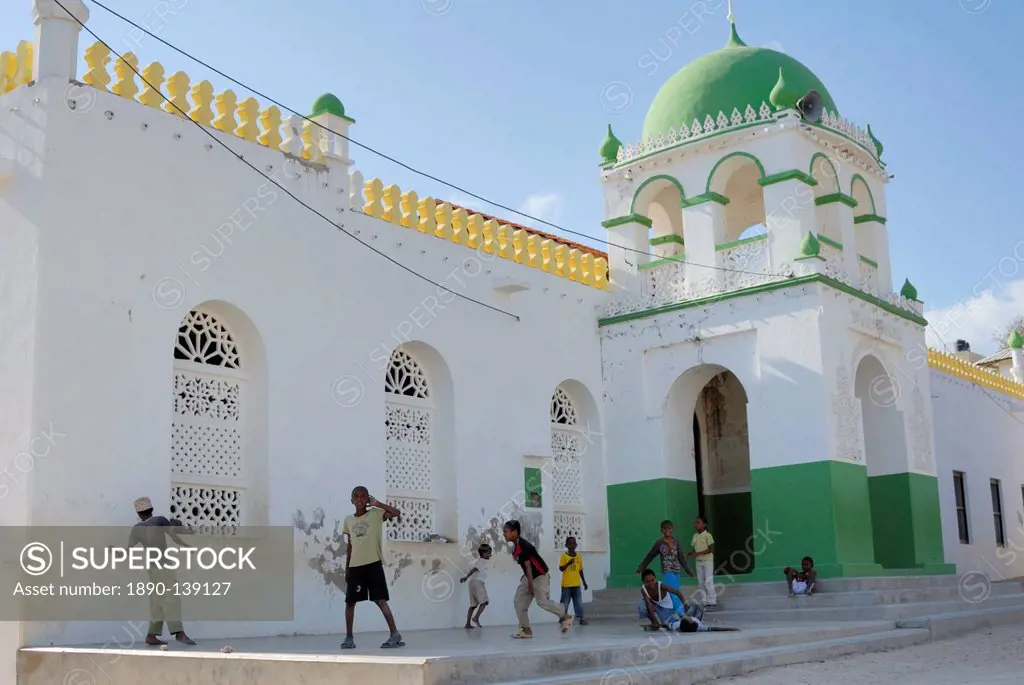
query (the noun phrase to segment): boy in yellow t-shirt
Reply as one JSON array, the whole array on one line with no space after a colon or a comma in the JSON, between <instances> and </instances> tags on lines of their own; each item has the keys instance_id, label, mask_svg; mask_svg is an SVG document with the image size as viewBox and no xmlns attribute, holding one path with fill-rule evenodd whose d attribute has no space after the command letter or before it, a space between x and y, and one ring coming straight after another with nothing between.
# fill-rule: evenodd
<instances>
[{"instance_id":1,"label":"boy in yellow t-shirt","mask_svg":"<svg viewBox=\"0 0 1024 685\"><path fill-rule=\"evenodd\" d=\"M580 625L585 625L589 622L583 616L581 583L584 590L589 589L584 574L582 556L577 553L577 540L571 536L566 538L566 546L567 552L562 554L559 561L559 569L562 573L561 594L560 603L564 606L567 614L570 601L573 605L574 614Z\"/></svg>"},{"instance_id":2,"label":"boy in yellow t-shirt","mask_svg":"<svg viewBox=\"0 0 1024 685\"><path fill-rule=\"evenodd\" d=\"M707 521L702 517L697 517L695 521L695 533L691 541L694 550L687 553L687 557L695 557L698 581L704 592L704 607L713 610L717 607L717 600L714 579L714 539L707 529Z\"/></svg>"}]
</instances>

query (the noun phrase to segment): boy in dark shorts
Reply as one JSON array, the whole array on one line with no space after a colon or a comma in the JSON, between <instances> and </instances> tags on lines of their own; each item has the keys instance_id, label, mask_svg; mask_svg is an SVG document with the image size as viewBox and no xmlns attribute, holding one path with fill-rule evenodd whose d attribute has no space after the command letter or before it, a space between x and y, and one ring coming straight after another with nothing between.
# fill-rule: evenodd
<instances>
[{"instance_id":1,"label":"boy in dark shorts","mask_svg":"<svg viewBox=\"0 0 1024 685\"><path fill-rule=\"evenodd\" d=\"M563 633L572 628L573 620L566 607L550 599L549 588L550 575L548 567L533 545L520 537L521 527L519 521L512 520L505 522L503 530L505 539L514 543L513 558L522 568L524 574L514 596L514 604L520 628L512 637L516 639L531 639L533 635L528 616L528 611L534 600L543 609L559 617L560 626Z\"/></svg>"},{"instance_id":2,"label":"boy in dark shorts","mask_svg":"<svg viewBox=\"0 0 1024 685\"><path fill-rule=\"evenodd\" d=\"M401 514L398 510L373 498L365 487L358 486L352 490L351 501L355 508L355 514L345 518L343 532L347 537L346 580L346 636L341 645L342 649L355 649L353 628L355 604L368 599L379 606L390 630L390 636L380 648L396 648L404 645L388 603L389 593L383 567L381 547L384 521L399 518Z\"/></svg>"}]
</instances>

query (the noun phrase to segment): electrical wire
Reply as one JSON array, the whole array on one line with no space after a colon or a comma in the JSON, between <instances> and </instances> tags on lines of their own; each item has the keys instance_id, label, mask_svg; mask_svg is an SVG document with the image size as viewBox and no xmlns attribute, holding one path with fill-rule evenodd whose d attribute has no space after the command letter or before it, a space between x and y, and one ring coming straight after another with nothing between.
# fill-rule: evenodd
<instances>
[{"instance_id":1,"label":"electrical wire","mask_svg":"<svg viewBox=\"0 0 1024 685\"><path fill-rule=\"evenodd\" d=\"M579 236L608 246L643 255L650 256L648 251L609 242L578 231L571 230L479 195L467 189L409 165L396 158L357 141L320 123L221 71L204 61L156 35L97 0L90 1L97 6L183 56L206 68L238 86L322 129L409 171L490 205L513 213L535 222L543 224L563 233ZM761 276L763 272L700 264L673 257L662 257L659 261L680 263L718 271Z\"/></svg>"},{"instance_id":2,"label":"electrical wire","mask_svg":"<svg viewBox=\"0 0 1024 685\"><path fill-rule=\"evenodd\" d=\"M520 322L520 317L504 310L464 295L456 293L378 250L345 230L343 225L334 223L327 217L304 202L263 172L258 169L240 154L234 151L203 125L193 120L179 107L143 77L137 69L123 60L121 55L80 20L63 5L60 0L53 0L86 31L115 55L119 61L125 64L151 89L155 91L185 119L193 124L236 158L304 207L326 221L333 227L393 264L415 276L441 289L465 300L508 316Z\"/></svg>"}]
</instances>

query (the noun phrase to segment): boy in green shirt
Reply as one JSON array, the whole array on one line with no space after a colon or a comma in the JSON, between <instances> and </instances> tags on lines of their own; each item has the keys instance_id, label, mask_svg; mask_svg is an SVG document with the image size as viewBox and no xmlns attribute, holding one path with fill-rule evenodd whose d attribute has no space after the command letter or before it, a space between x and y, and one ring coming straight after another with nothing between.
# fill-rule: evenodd
<instances>
[{"instance_id":1,"label":"boy in green shirt","mask_svg":"<svg viewBox=\"0 0 1024 685\"><path fill-rule=\"evenodd\" d=\"M382 644L381 648L394 648L405 646L388 604L389 592L383 567L381 546L384 521L401 517L398 510L371 497L366 487L358 486L352 490L351 501L355 508L355 514L347 516L342 527L347 538L346 579L346 636L341 645L342 649L355 649L353 628L355 604L368 599L376 604L382 612L390 631L390 637Z\"/></svg>"}]
</instances>

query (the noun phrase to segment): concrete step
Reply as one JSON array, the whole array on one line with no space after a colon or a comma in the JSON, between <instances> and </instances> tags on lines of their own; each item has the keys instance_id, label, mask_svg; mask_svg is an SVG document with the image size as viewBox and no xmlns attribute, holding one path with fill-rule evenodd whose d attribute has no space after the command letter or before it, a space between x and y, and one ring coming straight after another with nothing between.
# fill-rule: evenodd
<instances>
[{"instance_id":1,"label":"concrete step","mask_svg":"<svg viewBox=\"0 0 1024 685\"><path fill-rule=\"evenodd\" d=\"M941 575L939 576L904 576L824 579L819 581L819 586L822 592L832 594L846 592L916 590L939 588L957 589L961 578L954 575ZM738 582L728 576L715 576L722 596L743 597L760 597L787 596L788 589L784 579L780 577L779 581L754 583ZM602 600L630 599L635 596L637 590L632 588L597 589L593 594L595 601ZM1024 592L1024 585L1019 581L1000 581L991 583L994 592L998 585L1016 588L1010 592ZM684 577L683 592L694 592L697 588L696 581Z\"/></svg>"},{"instance_id":2,"label":"concrete step","mask_svg":"<svg viewBox=\"0 0 1024 685\"><path fill-rule=\"evenodd\" d=\"M817 640L847 640L887 633L896 629L893 621L869 621L871 622L823 624L815 627L813 632L786 625L748 627L734 633L695 634L691 633L643 633L638 625L629 626L641 639L618 638L601 644L566 648L560 644L542 652L531 652L527 659L521 653L483 654L472 657L455 657L432 662L430 672L433 682L449 685L475 685L523 680L540 682L590 671L605 674L635 669L637 664L648 664L748 652L793 647ZM605 680L603 685L618 684L618 680Z\"/></svg>"},{"instance_id":3,"label":"concrete step","mask_svg":"<svg viewBox=\"0 0 1024 685\"><path fill-rule=\"evenodd\" d=\"M771 667L821 660L847 655L896 649L926 642L931 637L927 629L897 629L849 637L813 640L801 643L720 654L697 656L680 659L661 658L657 653L654 659L624 667L608 669L597 669L555 676L551 675L512 681L506 681L505 685L602 685L640 683L647 685L690 685L749 673Z\"/></svg>"},{"instance_id":4,"label":"concrete step","mask_svg":"<svg viewBox=\"0 0 1024 685\"><path fill-rule=\"evenodd\" d=\"M975 630L1013 624L1024 623L1024 606L1010 606L952 613L900 620L897 624L899 628L928 629L933 639L941 639Z\"/></svg>"},{"instance_id":5,"label":"concrete step","mask_svg":"<svg viewBox=\"0 0 1024 685\"><path fill-rule=\"evenodd\" d=\"M823 606L816 603L822 597L792 598L792 607L788 609L746 609L740 610L724 609L709 613L708 617L717 622L751 624L766 622L774 623L792 621L859 621L882 620L900 621L911 618L1020 607L1024 607L1024 593L1006 596L992 596L981 602L971 603L961 599L941 601L917 602L869 606ZM636 604L615 603L604 606L595 606L586 615L593 619L636 618Z\"/></svg>"},{"instance_id":6,"label":"concrete step","mask_svg":"<svg viewBox=\"0 0 1024 685\"><path fill-rule=\"evenodd\" d=\"M790 597L785 594L757 597L745 597L723 592L718 603L721 610L784 610L814 606L820 608L830 607L871 606L961 600L959 587L935 587L933 588L845 592L821 592L812 597ZM616 614L628 611L635 607L639 599L639 592L635 590L617 595L615 600L603 598L584 605L587 615L606 615L610 612ZM1004 597L1020 595L1022 585L1015 583L996 583L991 586L989 597Z\"/></svg>"}]
</instances>

